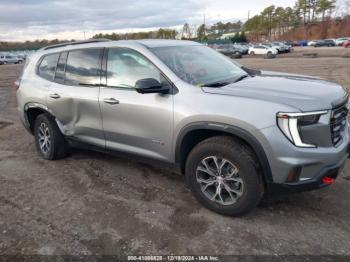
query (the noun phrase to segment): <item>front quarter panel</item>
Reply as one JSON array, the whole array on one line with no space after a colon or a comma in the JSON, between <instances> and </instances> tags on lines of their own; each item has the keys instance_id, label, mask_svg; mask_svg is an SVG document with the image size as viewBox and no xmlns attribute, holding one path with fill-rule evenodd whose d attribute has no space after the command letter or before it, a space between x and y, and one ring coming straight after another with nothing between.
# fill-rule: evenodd
<instances>
[{"instance_id":1,"label":"front quarter panel","mask_svg":"<svg viewBox=\"0 0 350 262\"><path fill-rule=\"evenodd\" d=\"M276 113L281 111L290 112L294 112L299 111L294 108L284 105L260 100L245 98L243 97L204 93L200 87L195 87L182 82L177 84L180 91L174 97L174 152L176 151L176 147L180 141L178 141L183 135L184 130L189 126L195 123L206 123L211 126L207 128L220 130L224 132L233 127L241 130L245 132L250 136L255 138L265 153L270 163L270 157L267 152L271 152L271 145L262 131L263 129L276 125Z\"/></svg>"}]
</instances>

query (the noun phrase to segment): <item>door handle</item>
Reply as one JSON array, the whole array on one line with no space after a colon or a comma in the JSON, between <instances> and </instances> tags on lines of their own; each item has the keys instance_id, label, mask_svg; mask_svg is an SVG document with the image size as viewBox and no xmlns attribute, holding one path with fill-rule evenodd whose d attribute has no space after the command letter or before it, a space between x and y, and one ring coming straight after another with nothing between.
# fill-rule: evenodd
<instances>
[{"instance_id":1,"label":"door handle","mask_svg":"<svg viewBox=\"0 0 350 262\"><path fill-rule=\"evenodd\" d=\"M115 104L119 104L119 100L117 100L114 98L107 98L102 101L105 103L115 105Z\"/></svg>"},{"instance_id":2,"label":"door handle","mask_svg":"<svg viewBox=\"0 0 350 262\"><path fill-rule=\"evenodd\" d=\"M50 94L49 96L54 99L57 99L61 97L59 94L55 93L54 94Z\"/></svg>"}]
</instances>

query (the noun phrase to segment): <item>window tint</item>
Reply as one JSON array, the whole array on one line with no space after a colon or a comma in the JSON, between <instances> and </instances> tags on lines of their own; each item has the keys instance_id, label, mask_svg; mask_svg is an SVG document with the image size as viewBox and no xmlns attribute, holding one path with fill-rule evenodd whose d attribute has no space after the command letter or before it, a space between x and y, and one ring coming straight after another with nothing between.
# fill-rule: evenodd
<instances>
[{"instance_id":1,"label":"window tint","mask_svg":"<svg viewBox=\"0 0 350 262\"><path fill-rule=\"evenodd\" d=\"M53 55L48 55L43 58L38 69L38 72L40 76L48 80L53 80L55 73L57 63L59 56L59 54L51 54Z\"/></svg>"},{"instance_id":2,"label":"window tint","mask_svg":"<svg viewBox=\"0 0 350 262\"><path fill-rule=\"evenodd\" d=\"M137 52L130 49L124 48L113 48L108 51L107 72L107 85L109 86L129 88L135 88L135 84L138 80L148 78L153 78L161 82L162 82L160 71L147 59L142 55Z\"/></svg>"},{"instance_id":3,"label":"window tint","mask_svg":"<svg viewBox=\"0 0 350 262\"><path fill-rule=\"evenodd\" d=\"M69 85L93 85L100 84L100 61L102 49L87 49L83 50L69 51L67 62L65 76L65 83Z\"/></svg>"},{"instance_id":4,"label":"window tint","mask_svg":"<svg viewBox=\"0 0 350 262\"><path fill-rule=\"evenodd\" d=\"M59 60L57 65L55 77L55 81L59 83L64 83L64 77L66 62L68 53L66 52L64 52L60 54Z\"/></svg>"}]
</instances>

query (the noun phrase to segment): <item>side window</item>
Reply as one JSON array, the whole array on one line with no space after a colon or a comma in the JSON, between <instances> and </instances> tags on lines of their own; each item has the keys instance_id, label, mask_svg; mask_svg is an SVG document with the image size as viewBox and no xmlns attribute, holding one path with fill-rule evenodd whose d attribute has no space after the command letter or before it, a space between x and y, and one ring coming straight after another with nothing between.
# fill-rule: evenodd
<instances>
[{"instance_id":1,"label":"side window","mask_svg":"<svg viewBox=\"0 0 350 262\"><path fill-rule=\"evenodd\" d=\"M82 50L69 51L65 73L65 84L72 85L100 85L100 67L101 61L100 63L102 53L102 49L86 49Z\"/></svg>"},{"instance_id":2,"label":"side window","mask_svg":"<svg viewBox=\"0 0 350 262\"><path fill-rule=\"evenodd\" d=\"M64 78L66 63L68 52L62 52L59 57L59 59L57 65L55 77L55 81L59 83L64 83Z\"/></svg>"},{"instance_id":3,"label":"side window","mask_svg":"<svg viewBox=\"0 0 350 262\"><path fill-rule=\"evenodd\" d=\"M48 80L52 81L54 77L57 63L59 56L59 54L53 54L51 55L46 55L42 60L38 68L38 75Z\"/></svg>"},{"instance_id":4,"label":"side window","mask_svg":"<svg viewBox=\"0 0 350 262\"><path fill-rule=\"evenodd\" d=\"M149 60L139 53L130 49L126 48L112 48L108 50L107 73L107 84L108 86L128 88L135 88L135 84L138 80L148 78L153 78L162 83L161 73Z\"/></svg>"}]
</instances>

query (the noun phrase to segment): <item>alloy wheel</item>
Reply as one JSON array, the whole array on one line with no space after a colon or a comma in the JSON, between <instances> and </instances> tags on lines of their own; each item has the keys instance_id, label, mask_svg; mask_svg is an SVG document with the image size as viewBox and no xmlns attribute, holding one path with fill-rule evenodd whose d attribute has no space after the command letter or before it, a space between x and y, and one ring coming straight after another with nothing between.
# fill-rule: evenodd
<instances>
[{"instance_id":1,"label":"alloy wheel","mask_svg":"<svg viewBox=\"0 0 350 262\"><path fill-rule=\"evenodd\" d=\"M210 156L205 158L201 161L197 167L196 172L196 180L199 184L202 192L208 199L214 202L218 203L222 205L231 205L237 202L238 199L243 195L244 185L242 178L240 178L238 168L233 164L229 160L215 156Z\"/></svg>"},{"instance_id":2,"label":"alloy wheel","mask_svg":"<svg viewBox=\"0 0 350 262\"><path fill-rule=\"evenodd\" d=\"M47 154L50 150L51 146L51 142L50 131L47 124L43 122L42 122L39 127L38 138L39 145L41 150L44 154Z\"/></svg>"}]
</instances>

